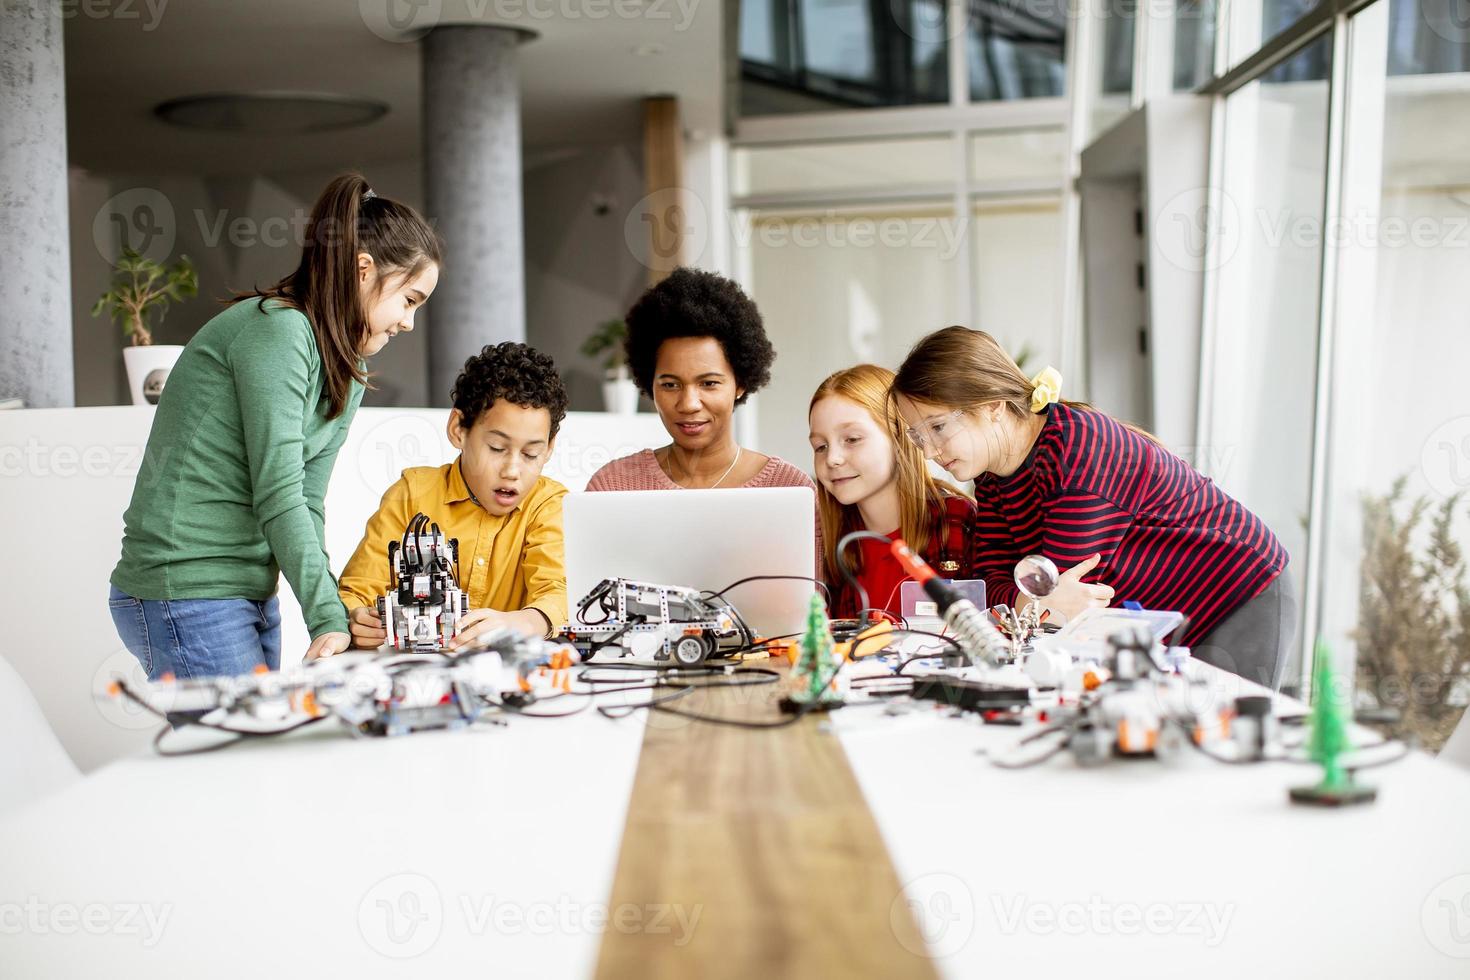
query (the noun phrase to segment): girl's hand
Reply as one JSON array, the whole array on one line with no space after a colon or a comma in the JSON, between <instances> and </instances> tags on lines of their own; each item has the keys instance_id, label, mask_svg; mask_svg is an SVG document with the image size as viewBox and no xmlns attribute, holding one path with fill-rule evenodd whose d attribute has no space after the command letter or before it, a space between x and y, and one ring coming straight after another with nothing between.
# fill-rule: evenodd
<instances>
[{"instance_id":1,"label":"girl's hand","mask_svg":"<svg viewBox=\"0 0 1470 980\"><path fill-rule=\"evenodd\" d=\"M352 645L360 649L377 649L387 640L387 633L375 608L362 606L350 610L349 617Z\"/></svg>"},{"instance_id":2,"label":"girl's hand","mask_svg":"<svg viewBox=\"0 0 1470 980\"><path fill-rule=\"evenodd\" d=\"M1095 555L1089 559L1074 566L1061 574L1056 589L1049 595L1038 600L1042 607L1063 618L1063 622L1069 621L1087 609L1108 607L1114 596L1114 589L1108 585L1084 583L1081 578L1093 571L1100 562L1101 556Z\"/></svg>"},{"instance_id":3,"label":"girl's hand","mask_svg":"<svg viewBox=\"0 0 1470 980\"><path fill-rule=\"evenodd\" d=\"M325 633L313 640L306 653L305 657L308 661L332 656L347 650L351 641L349 634L340 632Z\"/></svg>"}]
</instances>

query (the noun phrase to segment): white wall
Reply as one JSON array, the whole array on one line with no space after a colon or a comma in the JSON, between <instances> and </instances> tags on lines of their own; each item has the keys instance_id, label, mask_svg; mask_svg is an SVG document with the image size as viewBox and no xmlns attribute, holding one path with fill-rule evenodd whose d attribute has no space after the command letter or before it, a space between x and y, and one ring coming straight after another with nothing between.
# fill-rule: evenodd
<instances>
[{"instance_id":1,"label":"white wall","mask_svg":"<svg viewBox=\"0 0 1470 980\"><path fill-rule=\"evenodd\" d=\"M91 174L75 169L70 178L74 355L78 406L125 404L128 399L120 352L125 342L120 327L89 315L96 298L109 286L110 266L119 252L118 221L129 228L129 242L154 260L172 262L187 254L199 273L199 296L174 305L154 331L157 344L182 344L224 307L220 301L237 292L271 285L293 270L300 257L300 234L317 195L334 174L279 175L244 178ZM376 389L364 398L365 405L428 404L426 365L426 332L432 329L432 302L421 316L415 333L400 336L370 363ZM365 172L377 191L418 207L422 204L416 165L376 165Z\"/></svg>"},{"instance_id":2,"label":"white wall","mask_svg":"<svg viewBox=\"0 0 1470 980\"><path fill-rule=\"evenodd\" d=\"M574 148L548 157L524 173L528 337L534 345L555 357L575 408L601 408L601 365L579 353L586 336L607 319L622 317L647 284L647 270L627 239L626 216L644 194L640 148L631 143Z\"/></svg>"},{"instance_id":3,"label":"white wall","mask_svg":"<svg viewBox=\"0 0 1470 980\"><path fill-rule=\"evenodd\" d=\"M946 207L916 207L735 216L734 236L747 287L760 308L777 355L770 386L760 394L757 446L811 471L806 408L817 385L833 371L867 361L896 369L915 341L938 328L961 322L956 303L957 262L961 260L960 236L969 235L979 322L971 324L991 332L1013 353L1028 343L1038 352L1036 370L1060 357L1060 332L1056 320L1060 241L1058 205L1047 202L988 206L966 229Z\"/></svg>"},{"instance_id":4,"label":"white wall","mask_svg":"<svg viewBox=\"0 0 1470 980\"><path fill-rule=\"evenodd\" d=\"M70 182L74 352L78 406L125 404L128 399L120 352L124 342L120 329L89 315L94 301L109 285L109 264L117 258L117 221L128 223L134 246L151 245L150 257L171 261L186 253L200 272L200 296L174 306L155 334L158 343L185 343L195 330L223 308L218 300L235 292L272 284L293 269L300 256L299 232L318 194L334 173L307 173L224 179L146 175L97 175L74 169ZM600 368L578 351L583 340L601 321L622 315L645 286L647 271L625 235L625 217L643 195L641 149L634 143L617 143L538 151L527 160L524 177L528 342L556 358L575 410L601 410ZM449 393L427 391L427 334L433 330L434 305L431 299L412 334L401 335L370 362L375 388L363 401L368 406L446 404ZM379 193L422 208L421 178L417 161L368 167L364 172ZM454 256L448 255L446 274L453 274Z\"/></svg>"}]
</instances>

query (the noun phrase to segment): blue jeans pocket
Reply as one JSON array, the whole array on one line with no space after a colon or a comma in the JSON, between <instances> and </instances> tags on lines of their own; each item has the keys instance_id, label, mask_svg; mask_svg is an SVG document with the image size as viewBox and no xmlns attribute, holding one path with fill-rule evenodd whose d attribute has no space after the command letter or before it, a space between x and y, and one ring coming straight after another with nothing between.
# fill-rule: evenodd
<instances>
[{"instance_id":1,"label":"blue jeans pocket","mask_svg":"<svg viewBox=\"0 0 1470 980\"><path fill-rule=\"evenodd\" d=\"M153 656L143 601L130 596L113 586L110 590L108 604L111 616L119 636L126 648L139 662L148 676L153 677Z\"/></svg>"}]
</instances>

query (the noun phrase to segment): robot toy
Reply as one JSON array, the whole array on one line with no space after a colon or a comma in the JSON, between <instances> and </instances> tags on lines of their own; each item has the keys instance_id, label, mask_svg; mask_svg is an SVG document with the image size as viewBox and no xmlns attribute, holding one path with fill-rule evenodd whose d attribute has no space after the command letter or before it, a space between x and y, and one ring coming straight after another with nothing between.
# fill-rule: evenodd
<instances>
[{"instance_id":1,"label":"robot toy","mask_svg":"<svg viewBox=\"0 0 1470 980\"><path fill-rule=\"evenodd\" d=\"M390 572L388 592L377 600L377 610L393 650L410 652L442 652L458 634L458 620L468 613L468 598L459 585L458 540L447 539L437 524L420 512L409 523L401 540L390 542L387 549Z\"/></svg>"},{"instance_id":2,"label":"robot toy","mask_svg":"<svg viewBox=\"0 0 1470 980\"><path fill-rule=\"evenodd\" d=\"M470 648L450 656L354 651L270 672L262 666L249 675L176 679L169 674L134 691L118 679L109 692L115 697L125 696L177 726L188 723L237 733L278 734L309 720L335 718L354 735L393 736L438 729L461 729L471 726L491 707L516 708L571 689L571 674L582 659L573 648L500 627L477 638Z\"/></svg>"},{"instance_id":3,"label":"robot toy","mask_svg":"<svg viewBox=\"0 0 1470 980\"><path fill-rule=\"evenodd\" d=\"M561 634L587 658L602 648L619 649L622 655L649 658L656 662L672 660L680 666L689 666L748 647L756 638L733 605L720 596L704 594L694 589L613 578L603 580L578 603L573 623L567 625ZM588 619L590 612L600 618Z\"/></svg>"}]
</instances>

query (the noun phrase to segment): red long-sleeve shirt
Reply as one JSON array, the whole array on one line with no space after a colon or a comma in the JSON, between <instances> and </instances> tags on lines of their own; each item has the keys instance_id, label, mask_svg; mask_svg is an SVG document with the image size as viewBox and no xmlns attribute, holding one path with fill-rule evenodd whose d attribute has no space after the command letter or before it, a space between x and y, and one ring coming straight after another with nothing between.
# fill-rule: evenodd
<instances>
[{"instance_id":1,"label":"red long-sleeve shirt","mask_svg":"<svg viewBox=\"0 0 1470 980\"><path fill-rule=\"evenodd\" d=\"M1012 575L1016 561L1035 552L1051 558L1063 571L1099 553L1102 562L1083 580L1112 586L1116 605L1132 599L1148 609L1181 611L1189 617L1188 630L1176 641L1190 646L1210 633L1226 616L1263 591L1286 567L1288 556L1276 537L1261 520L1174 454L1102 413L1059 405L1049 407L1046 422L1027 460L1009 478L986 474L977 481L975 576L986 580L988 602L1014 604L1018 594Z\"/></svg>"}]
</instances>

